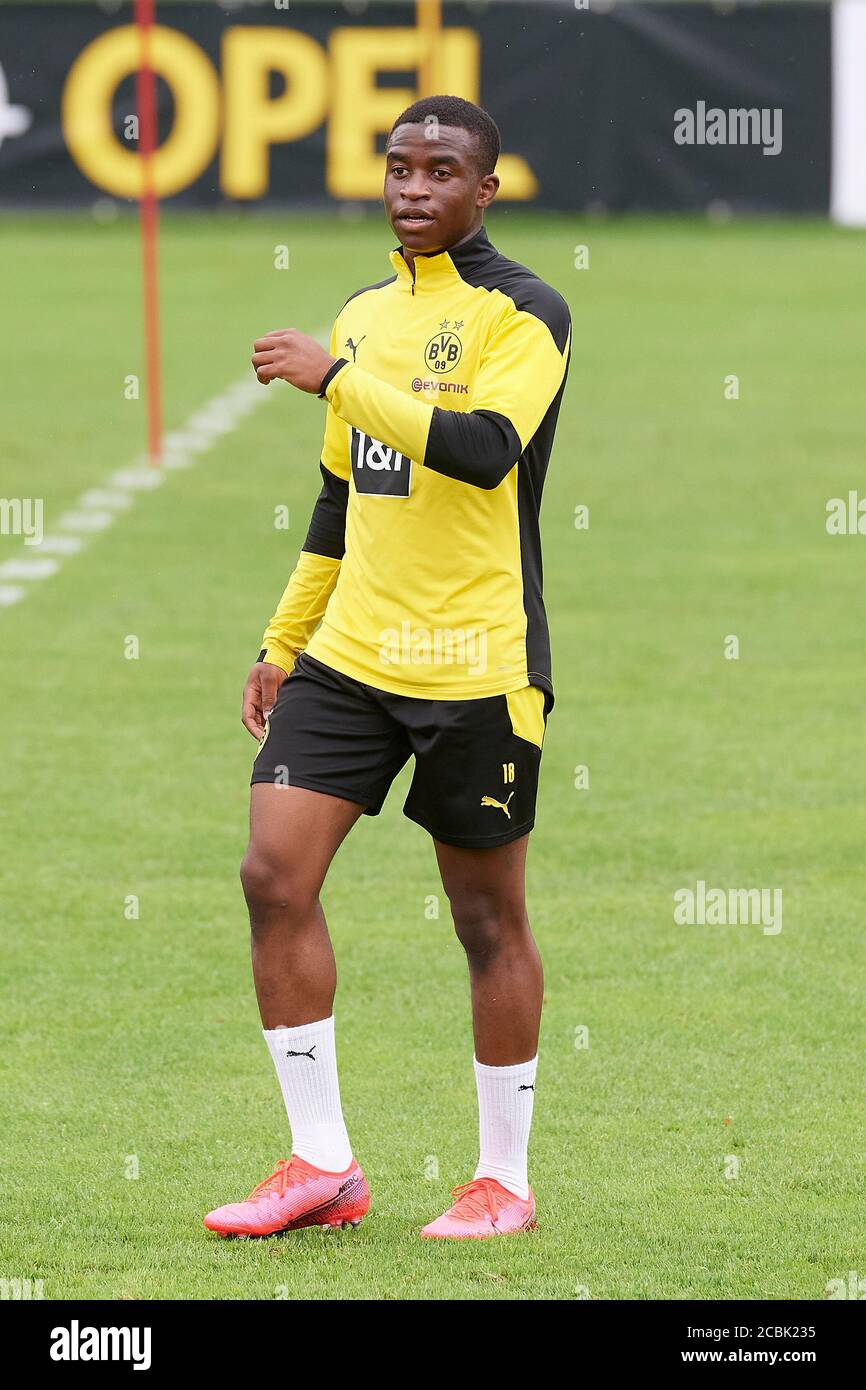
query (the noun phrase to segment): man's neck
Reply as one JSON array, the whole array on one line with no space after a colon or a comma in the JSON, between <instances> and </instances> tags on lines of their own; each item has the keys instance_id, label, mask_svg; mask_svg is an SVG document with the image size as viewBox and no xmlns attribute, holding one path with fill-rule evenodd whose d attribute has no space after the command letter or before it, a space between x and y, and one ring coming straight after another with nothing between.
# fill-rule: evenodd
<instances>
[{"instance_id":1,"label":"man's neck","mask_svg":"<svg viewBox=\"0 0 866 1390\"><path fill-rule=\"evenodd\" d=\"M469 231L449 246L443 247L437 252L430 253L416 252L401 245L401 252L409 267L414 272L415 255L425 255L438 254L455 249L474 237L483 225L483 219L480 219Z\"/></svg>"}]
</instances>

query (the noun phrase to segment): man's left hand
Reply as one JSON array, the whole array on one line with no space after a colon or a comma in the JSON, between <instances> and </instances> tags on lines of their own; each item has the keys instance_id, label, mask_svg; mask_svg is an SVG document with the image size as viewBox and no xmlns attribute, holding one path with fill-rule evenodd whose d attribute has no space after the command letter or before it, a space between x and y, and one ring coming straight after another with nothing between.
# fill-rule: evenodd
<instances>
[{"instance_id":1,"label":"man's left hand","mask_svg":"<svg viewBox=\"0 0 866 1390\"><path fill-rule=\"evenodd\" d=\"M255 341L252 362L259 382L267 386L274 379L282 379L304 391L318 395L323 377L336 359L314 339L295 329L273 330Z\"/></svg>"}]
</instances>

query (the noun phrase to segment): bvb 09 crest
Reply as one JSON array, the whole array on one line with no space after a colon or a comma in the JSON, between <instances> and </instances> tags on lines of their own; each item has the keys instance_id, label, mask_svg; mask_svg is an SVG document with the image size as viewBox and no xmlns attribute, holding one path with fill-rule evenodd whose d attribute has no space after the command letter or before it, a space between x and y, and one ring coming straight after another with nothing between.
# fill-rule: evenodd
<instances>
[{"instance_id":1,"label":"bvb 09 crest","mask_svg":"<svg viewBox=\"0 0 866 1390\"><path fill-rule=\"evenodd\" d=\"M451 371L457 366L462 355L462 344L456 333L448 330L447 320L440 328L440 332L429 341L425 349L424 357L425 363L437 376Z\"/></svg>"}]
</instances>

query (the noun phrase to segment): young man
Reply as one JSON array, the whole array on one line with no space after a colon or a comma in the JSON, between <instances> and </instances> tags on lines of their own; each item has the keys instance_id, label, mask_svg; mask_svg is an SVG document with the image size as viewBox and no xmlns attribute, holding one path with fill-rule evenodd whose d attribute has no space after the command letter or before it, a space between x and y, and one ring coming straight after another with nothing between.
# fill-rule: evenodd
<instances>
[{"instance_id":1,"label":"young man","mask_svg":"<svg viewBox=\"0 0 866 1390\"><path fill-rule=\"evenodd\" d=\"M250 843L240 872L251 920L253 972L265 1038L275 1064L292 1131L292 1153L246 1200L211 1211L204 1225L224 1235L264 1235L308 1225L359 1224L370 1198L342 1119L334 1041L335 964L318 893L336 850L360 814L378 815L392 780L413 753L416 768L403 812L430 832L470 975L481 1154L473 1180L454 1190L455 1203L420 1233L429 1237L481 1237L533 1229L536 1204L527 1180L527 1143L533 1107L543 972L525 908L524 871L546 716L553 702L540 558L539 507L569 361L571 326L567 304L550 286L491 246L481 218L498 190L499 131L486 111L462 99L442 95L417 102L398 117L387 142L384 203L399 246L390 253L393 275L350 296L337 317L328 351L295 329L274 331L255 342L254 367L262 384L278 378L327 401L319 495L301 555L265 636L244 692L243 723L261 741L252 772Z\"/></svg>"}]
</instances>

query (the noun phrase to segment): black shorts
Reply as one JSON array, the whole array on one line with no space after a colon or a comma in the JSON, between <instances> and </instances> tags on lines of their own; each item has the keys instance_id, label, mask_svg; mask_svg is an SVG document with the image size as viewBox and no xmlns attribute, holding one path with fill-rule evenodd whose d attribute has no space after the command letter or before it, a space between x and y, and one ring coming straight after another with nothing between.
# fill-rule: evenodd
<instances>
[{"instance_id":1,"label":"black shorts","mask_svg":"<svg viewBox=\"0 0 866 1390\"><path fill-rule=\"evenodd\" d=\"M387 693L341 673L302 653L280 689L253 765L251 782L291 785L345 798L363 805L367 815L378 815L394 778L413 753L417 762L403 813L445 844L468 848L495 847L525 835L534 824L538 776L546 717L553 697L534 685L511 694L460 700L427 699Z\"/></svg>"}]
</instances>

